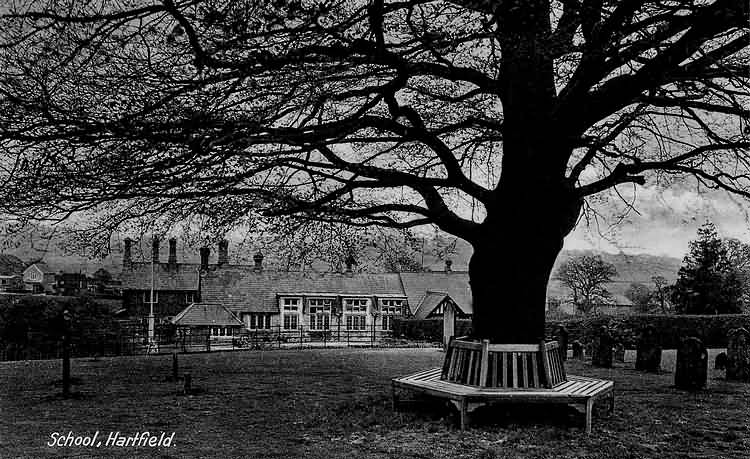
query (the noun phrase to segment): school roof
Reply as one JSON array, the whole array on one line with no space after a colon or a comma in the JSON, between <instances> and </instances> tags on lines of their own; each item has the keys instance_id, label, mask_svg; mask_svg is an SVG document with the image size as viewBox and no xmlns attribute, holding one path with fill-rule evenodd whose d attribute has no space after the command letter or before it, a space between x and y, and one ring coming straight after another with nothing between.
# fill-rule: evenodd
<instances>
[{"instance_id":1,"label":"school roof","mask_svg":"<svg viewBox=\"0 0 750 459\"><path fill-rule=\"evenodd\" d=\"M406 298L413 314L427 291L442 292L449 295L464 313L472 314L471 297L468 282L468 272L363 273L299 272L256 270L253 266L239 265L211 266L201 273L199 264L180 263L170 266L167 262L154 265L155 272L154 281L156 290L179 291L200 291L201 301L210 304L220 304L235 312L278 313L278 296L363 296L385 298ZM151 263L133 263L130 268L123 269L122 286L124 290L149 290L151 286Z\"/></svg>"},{"instance_id":2,"label":"school roof","mask_svg":"<svg viewBox=\"0 0 750 459\"><path fill-rule=\"evenodd\" d=\"M8 276L22 274L24 270L24 263L17 257L12 255L0 254L0 275Z\"/></svg>"},{"instance_id":3,"label":"school roof","mask_svg":"<svg viewBox=\"0 0 750 459\"><path fill-rule=\"evenodd\" d=\"M207 272L202 279L201 292L201 300L211 303L222 303L233 311L278 313L278 296L289 295L311 295L328 296L355 295L386 297L404 297L398 273L337 273L256 271L239 267L228 267Z\"/></svg>"},{"instance_id":4,"label":"school roof","mask_svg":"<svg viewBox=\"0 0 750 459\"><path fill-rule=\"evenodd\" d=\"M241 320L224 306L219 304L193 303L186 308L173 318L172 323L178 326L194 326L198 325L207 326L242 326L243 324Z\"/></svg>"},{"instance_id":5,"label":"school roof","mask_svg":"<svg viewBox=\"0 0 750 459\"><path fill-rule=\"evenodd\" d=\"M448 294L464 313L469 314L473 313L471 292L470 292L468 272L414 272L400 274L411 312L415 314L427 291L440 292Z\"/></svg>"}]
</instances>

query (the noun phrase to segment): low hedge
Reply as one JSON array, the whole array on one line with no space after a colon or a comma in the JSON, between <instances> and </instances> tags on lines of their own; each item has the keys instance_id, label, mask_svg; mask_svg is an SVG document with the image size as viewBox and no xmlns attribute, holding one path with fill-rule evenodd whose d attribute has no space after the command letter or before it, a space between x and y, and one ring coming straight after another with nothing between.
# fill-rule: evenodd
<instances>
[{"instance_id":1,"label":"low hedge","mask_svg":"<svg viewBox=\"0 0 750 459\"><path fill-rule=\"evenodd\" d=\"M727 346L727 334L732 328L743 327L750 330L750 314L714 315L672 315L643 314L623 316L596 316L558 321L547 321L546 326L546 337L553 340L557 326L564 325L569 333L569 342L579 340L585 344L591 342L594 335L604 326L609 328L617 341L621 342L628 348L634 349L641 330L650 325L657 328L661 346L666 349L676 349L682 339L690 336L699 337L708 348L722 348ZM442 319L403 319L394 321L394 337L423 341L442 342L443 324ZM471 320L456 320L456 336L470 334Z\"/></svg>"},{"instance_id":2,"label":"low hedge","mask_svg":"<svg viewBox=\"0 0 750 459\"><path fill-rule=\"evenodd\" d=\"M649 325L656 328L662 348L669 349L677 348L681 340L687 337L699 337L708 348L722 348L727 346L727 334L732 328L743 327L750 330L750 315L746 314L716 315L675 315L641 314L625 316L598 316L587 318L560 321L548 322L546 327L548 338L553 338L555 329L560 325L564 325L569 331L569 343L577 339L584 343L590 343L594 335L603 326L608 327L617 341L622 342L627 348L635 348L640 332Z\"/></svg>"},{"instance_id":3,"label":"low hedge","mask_svg":"<svg viewBox=\"0 0 750 459\"><path fill-rule=\"evenodd\" d=\"M426 341L438 343L442 343L443 327L443 319L395 319L393 327L394 337L420 341ZM455 336L461 336L469 334L471 327L471 320L456 320L455 331Z\"/></svg>"}]
</instances>

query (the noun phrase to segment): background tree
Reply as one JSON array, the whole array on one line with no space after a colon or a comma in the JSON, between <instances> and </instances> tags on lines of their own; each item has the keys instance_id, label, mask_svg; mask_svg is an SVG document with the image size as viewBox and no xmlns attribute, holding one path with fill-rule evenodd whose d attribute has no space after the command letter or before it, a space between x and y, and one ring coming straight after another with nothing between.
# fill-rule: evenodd
<instances>
[{"instance_id":1,"label":"background tree","mask_svg":"<svg viewBox=\"0 0 750 459\"><path fill-rule=\"evenodd\" d=\"M729 259L727 250L718 235L712 222L707 222L698 229L698 238L690 243L689 250L678 273L678 278L672 292L672 300L678 313L691 314L724 314L741 312L741 299L743 292L741 277Z\"/></svg>"},{"instance_id":2,"label":"background tree","mask_svg":"<svg viewBox=\"0 0 750 459\"><path fill-rule=\"evenodd\" d=\"M740 283L742 287L742 294L740 300L743 310L750 308L750 244L741 241L735 238L724 238L722 242L727 254L727 258L729 263L736 271L740 279Z\"/></svg>"},{"instance_id":3,"label":"background tree","mask_svg":"<svg viewBox=\"0 0 750 459\"><path fill-rule=\"evenodd\" d=\"M649 287L641 283L631 283L625 293L625 297L631 301L638 312L645 313L651 312L652 301L654 298L654 294Z\"/></svg>"},{"instance_id":4,"label":"background tree","mask_svg":"<svg viewBox=\"0 0 750 459\"><path fill-rule=\"evenodd\" d=\"M654 287L652 291L653 300L660 309L663 314L669 314L669 299L671 295L671 291L672 287L669 285L667 280L662 276L658 275L651 278Z\"/></svg>"},{"instance_id":5,"label":"background tree","mask_svg":"<svg viewBox=\"0 0 750 459\"><path fill-rule=\"evenodd\" d=\"M20 220L72 218L108 238L109 230L129 231L130 221L147 220L162 228L201 215L218 231L247 224L257 215L284 215L363 226L412 227L429 223L470 243L475 251L469 265L474 313L473 334L497 342L537 343L543 337L546 285L564 239L597 194L620 196L623 189L650 180L668 186L679 176L691 178L702 188L718 188L748 197L748 3L744 0L634 0L372 1L146 0L139 2L24 0L5 5L0 16L0 206Z\"/></svg>"},{"instance_id":6,"label":"background tree","mask_svg":"<svg viewBox=\"0 0 750 459\"><path fill-rule=\"evenodd\" d=\"M605 289L605 284L612 281L613 277L617 275L615 266L602 260L600 256L583 255L579 257L572 258L562 263L555 274L555 278L571 290L571 301L579 311L585 314L592 312L599 305L611 302L611 294Z\"/></svg>"}]
</instances>

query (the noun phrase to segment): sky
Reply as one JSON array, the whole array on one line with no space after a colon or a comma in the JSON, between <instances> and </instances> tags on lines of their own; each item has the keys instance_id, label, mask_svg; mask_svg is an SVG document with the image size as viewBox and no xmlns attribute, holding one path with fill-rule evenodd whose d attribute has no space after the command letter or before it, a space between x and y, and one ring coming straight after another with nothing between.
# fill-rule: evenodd
<instances>
[{"instance_id":1,"label":"sky","mask_svg":"<svg viewBox=\"0 0 750 459\"><path fill-rule=\"evenodd\" d=\"M689 240L695 239L698 227L709 220L714 223L720 236L737 238L750 243L750 220L747 215L750 210L750 202L718 191L697 192L696 190L679 186L661 190L655 186L639 188L634 208L639 212L630 212L627 218L608 231L607 225L588 225L583 220L578 226L566 239L564 248L570 250L590 249L615 253L622 252L632 254L643 253L681 258L687 253Z\"/></svg>"}]
</instances>

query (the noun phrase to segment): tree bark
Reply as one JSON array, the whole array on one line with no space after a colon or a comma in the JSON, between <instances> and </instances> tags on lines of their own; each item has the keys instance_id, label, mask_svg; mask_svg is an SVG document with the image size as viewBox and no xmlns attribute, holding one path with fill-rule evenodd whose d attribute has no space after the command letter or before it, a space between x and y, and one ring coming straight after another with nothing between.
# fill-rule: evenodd
<instances>
[{"instance_id":1,"label":"tree bark","mask_svg":"<svg viewBox=\"0 0 750 459\"><path fill-rule=\"evenodd\" d=\"M472 338L487 339L494 343L538 344L544 337L546 290L554 263L563 245L564 238L574 227L581 208L581 201L572 197L572 191L561 186L552 188L528 184L524 194L506 197L505 204L494 209L494 214L489 214L482 226L481 236L472 242L474 252L469 265L469 271L473 311Z\"/></svg>"}]
</instances>

